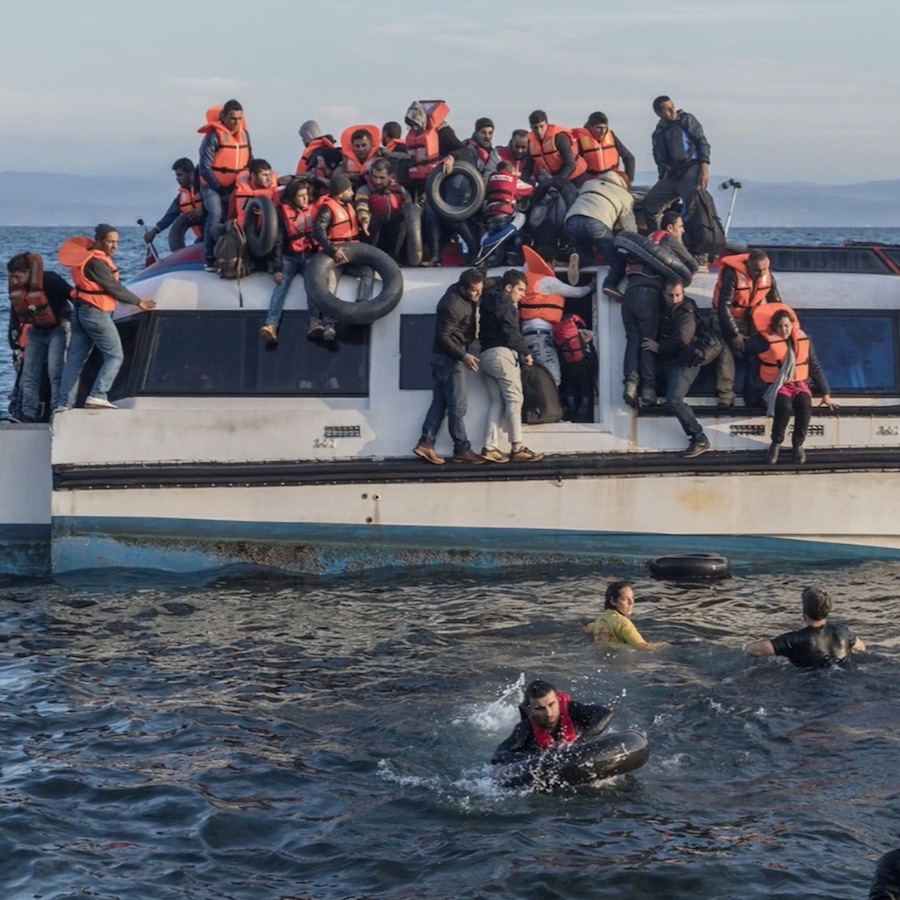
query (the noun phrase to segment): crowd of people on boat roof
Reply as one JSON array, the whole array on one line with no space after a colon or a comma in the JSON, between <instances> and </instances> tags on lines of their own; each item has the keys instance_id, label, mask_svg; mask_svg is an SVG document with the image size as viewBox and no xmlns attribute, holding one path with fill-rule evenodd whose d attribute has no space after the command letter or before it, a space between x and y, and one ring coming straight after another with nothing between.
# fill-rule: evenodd
<instances>
[{"instance_id":1,"label":"crowd of people on boat roof","mask_svg":"<svg viewBox=\"0 0 900 900\"><path fill-rule=\"evenodd\" d=\"M718 407L725 410L734 403L735 355L748 359L744 403L765 408L775 421L767 459L773 465L793 414L793 461L802 464L811 408L810 381L827 407L834 408L824 372L794 311L783 303L763 251L727 253L708 190L710 147L699 120L661 95L652 104L658 119L650 141L659 179L643 194L632 191L636 160L600 111L590 112L581 128L553 124L544 110L534 110L503 146L495 146L493 121L478 117L470 136L461 140L449 123L445 101L414 101L405 113L406 134L399 122L348 125L337 139L308 119L299 128L303 149L292 175L279 177L267 160L254 155L242 105L233 99L207 110L196 166L187 156L174 161L177 194L161 219L143 235L148 243L169 227L202 241L206 270L223 275L234 258L234 234L272 232L270 244L248 254L251 268L271 273L275 285L260 339L277 345L280 319L291 282L317 253L346 264L348 245L361 241L377 247L401 265L441 266L444 260L470 266L440 299L433 351L433 399L414 453L432 464L444 464L434 445L446 417L455 461L474 464L540 460L522 441L523 377L558 394L562 417L585 422L592 416L597 361L582 299L594 291L595 282L581 270L608 265L601 292L620 304L626 337L623 402L637 409L659 404L658 383L664 373L665 409L677 418L690 443L684 457L697 457L711 446L685 398L703 366L715 363ZM62 247L60 261L70 269L74 287L49 270L37 254L21 253L9 260L10 340L21 370L11 408L15 420L29 422L73 405L82 368L93 345L104 361L84 405L111 409L108 393L124 355L111 315L118 301L153 308L119 283L113 257L119 236L113 226L99 225L93 239L73 238ZM491 400L482 451L473 452L466 434L465 370L480 372ZM693 274L715 259L720 268L709 323L686 292ZM307 338L328 343L337 340L337 323L311 304ZM41 380L49 378L51 396L42 413ZM487 267L511 266L502 278L488 278ZM567 281L556 276L556 261L567 261ZM622 246L616 235L635 239ZM477 338L479 357L470 351Z\"/></svg>"}]
</instances>

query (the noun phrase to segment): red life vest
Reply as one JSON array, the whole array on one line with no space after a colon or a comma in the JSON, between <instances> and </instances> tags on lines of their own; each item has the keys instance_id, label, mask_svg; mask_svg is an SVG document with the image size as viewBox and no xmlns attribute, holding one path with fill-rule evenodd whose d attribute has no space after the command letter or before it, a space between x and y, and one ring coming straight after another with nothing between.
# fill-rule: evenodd
<instances>
[{"instance_id":1,"label":"red life vest","mask_svg":"<svg viewBox=\"0 0 900 900\"><path fill-rule=\"evenodd\" d=\"M578 153L577 143L571 132L554 124L549 124L540 143L536 138L533 133L529 135L529 153L533 161L533 172L536 177L540 171L545 171L554 176L562 167L563 161L555 141L558 134L562 133L568 138L575 161L575 168L567 179L572 180L584 174L587 168L586 162Z\"/></svg>"},{"instance_id":2,"label":"red life vest","mask_svg":"<svg viewBox=\"0 0 900 900\"><path fill-rule=\"evenodd\" d=\"M553 269L535 250L523 245L522 250L526 265L526 293L519 305L519 316L521 321L539 318L551 323L561 322L565 299L560 295L539 293L536 286L543 278L556 275Z\"/></svg>"},{"instance_id":3,"label":"red life vest","mask_svg":"<svg viewBox=\"0 0 900 900\"><path fill-rule=\"evenodd\" d=\"M509 216L515 214L516 206L518 177L514 174L506 172L496 172L488 178L486 197L484 205L484 216L491 217Z\"/></svg>"},{"instance_id":4,"label":"red life vest","mask_svg":"<svg viewBox=\"0 0 900 900\"><path fill-rule=\"evenodd\" d=\"M249 183L249 173L245 172L241 173L236 180L233 195L233 220L243 228L245 223L246 208L252 198L263 196L269 197L278 206L280 190L277 184L277 175L273 170L273 184L266 188L252 188Z\"/></svg>"},{"instance_id":5,"label":"red life vest","mask_svg":"<svg viewBox=\"0 0 900 900\"><path fill-rule=\"evenodd\" d=\"M746 264L749 256L748 252L732 256L720 257L720 269L714 291L712 304L715 309L719 307L719 295L723 277L726 267L735 270L735 288L730 307L733 316L737 319L743 319L748 309L752 310L763 302L771 289L772 285L771 272L767 271L758 281L754 281L749 274Z\"/></svg>"},{"instance_id":6,"label":"red life vest","mask_svg":"<svg viewBox=\"0 0 900 900\"><path fill-rule=\"evenodd\" d=\"M218 139L218 146L214 154L211 168L216 174L217 179L222 187L230 187L234 184L238 174L246 170L250 161L250 148L246 130L246 123L242 121L239 131L235 136L219 119L223 106L214 106L207 109L207 123L197 130L201 133L216 132Z\"/></svg>"},{"instance_id":7,"label":"red life vest","mask_svg":"<svg viewBox=\"0 0 900 900\"><path fill-rule=\"evenodd\" d=\"M556 691L556 696L559 702L560 712L558 727L558 738L554 738L548 730L531 721L530 722L535 740L541 750L547 749L560 742L571 743L577 739L578 735L568 711L570 697L566 692Z\"/></svg>"},{"instance_id":8,"label":"red life vest","mask_svg":"<svg viewBox=\"0 0 900 900\"><path fill-rule=\"evenodd\" d=\"M613 132L609 129L599 142L587 128L575 128L572 133L576 137L578 152L585 161L587 168L587 173L590 178L596 177L606 171L614 170L619 166L620 158Z\"/></svg>"},{"instance_id":9,"label":"red life vest","mask_svg":"<svg viewBox=\"0 0 900 900\"><path fill-rule=\"evenodd\" d=\"M345 205L335 198L330 196L322 201L321 206L327 206L332 212L332 222L327 233L328 239L333 243L344 243L358 240L359 232L356 210L351 202Z\"/></svg>"},{"instance_id":10,"label":"red life vest","mask_svg":"<svg viewBox=\"0 0 900 900\"><path fill-rule=\"evenodd\" d=\"M751 312L753 324L760 336L766 339L769 346L757 354L759 361L759 376L762 383L771 384L775 382L786 355L788 342L792 345L795 358L795 372L792 381L803 382L809 378L809 337L799 328L799 321L793 309L782 303L767 303L755 307ZM785 309L790 315L792 322L792 331L787 339L771 332L771 323L775 313Z\"/></svg>"},{"instance_id":11,"label":"red life vest","mask_svg":"<svg viewBox=\"0 0 900 900\"><path fill-rule=\"evenodd\" d=\"M192 185L188 187L179 187L176 200L181 214L187 214L202 209L202 200L199 194ZM195 235L200 238L203 234L202 226L197 225L193 225L192 229Z\"/></svg>"},{"instance_id":12,"label":"red life vest","mask_svg":"<svg viewBox=\"0 0 900 900\"><path fill-rule=\"evenodd\" d=\"M511 162L516 168L516 174L521 177L524 170L527 155L519 159L514 157L508 145L496 148L498 155L501 161Z\"/></svg>"},{"instance_id":13,"label":"red life vest","mask_svg":"<svg viewBox=\"0 0 900 900\"><path fill-rule=\"evenodd\" d=\"M585 358L584 345L580 332L585 326L584 320L578 315L573 314L565 316L560 322L554 324L552 331L554 341L564 361L569 364L576 364Z\"/></svg>"},{"instance_id":14,"label":"red life vest","mask_svg":"<svg viewBox=\"0 0 900 900\"><path fill-rule=\"evenodd\" d=\"M300 256L307 252L319 249L313 238L315 219L318 209L317 204L310 204L306 209L300 210L288 203L284 203L279 206L285 237L285 251L293 255Z\"/></svg>"},{"instance_id":15,"label":"red life vest","mask_svg":"<svg viewBox=\"0 0 900 900\"><path fill-rule=\"evenodd\" d=\"M418 132L411 128L405 139L411 162L408 177L411 181L424 181L440 160L438 128L446 119L450 109L443 100L419 101L427 113L427 123L424 131Z\"/></svg>"},{"instance_id":16,"label":"red life vest","mask_svg":"<svg viewBox=\"0 0 900 900\"><path fill-rule=\"evenodd\" d=\"M341 136L341 149L343 157L342 167L345 173L353 178L368 171L380 148L381 131L376 125L354 125L344 129ZM358 130L364 130L369 134L371 141L371 146L368 156L361 163L358 159L352 145L351 135Z\"/></svg>"},{"instance_id":17,"label":"red life vest","mask_svg":"<svg viewBox=\"0 0 900 900\"><path fill-rule=\"evenodd\" d=\"M321 136L313 139L306 145L304 152L298 161L295 174L301 174L308 171L310 160L314 152L320 148L332 149L335 145L331 139L325 136Z\"/></svg>"},{"instance_id":18,"label":"red life vest","mask_svg":"<svg viewBox=\"0 0 900 900\"><path fill-rule=\"evenodd\" d=\"M35 325L41 328L52 328L58 324L57 317L50 305L43 288L43 258L37 254L27 254L29 269L27 283L21 286L14 286L10 279L9 286L9 297L15 313L21 325Z\"/></svg>"},{"instance_id":19,"label":"red life vest","mask_svg":"<svg viewBox=\"0 0 900 900\"><path fill-rule=\"evenodd\" d=\"M385 221L402 212L403 205L405 200L403 189L392 176L386 191L375 191L370 184L368 197L369 209L373 217Z\"/></svg>"},{"instance_id":20,"label":"red life vest","mask_svg":"<svg viewBox=\"0 0 900 900\"><path fill-rule=\"evenodd\" d=\"M100 259L108 265L115 280L119 281L119 272L109 255L95 247L91 249L86 249L82 261L70 269L74 287L71 295L74 300L88 303L105 312L112 312L116 306L116 298L107 292L97 283L87 278L84 270L89 261L93 259Z\"/></svg>"}]
</instances>

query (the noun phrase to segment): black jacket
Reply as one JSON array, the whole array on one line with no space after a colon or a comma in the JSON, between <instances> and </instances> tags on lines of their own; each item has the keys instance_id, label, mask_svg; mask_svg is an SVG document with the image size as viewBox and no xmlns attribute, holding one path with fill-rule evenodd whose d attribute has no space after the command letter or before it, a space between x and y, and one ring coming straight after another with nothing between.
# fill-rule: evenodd
<instances>
[{"instance_id":1,"label":"black jacket","mask_svg":"<svg viewBox=\"0 0 900 900\"><path fill-rule=\"evenodd\" d=\"M481 308L480 342L482 351L498 347L506 347L523 356L530 354L530 348L519 328L519 315L517 305L508 299L500 286L495 286L487 290L483 296Z\"/></svg>"},{"instance_id":2,"label":"black jacket","mask_svg":"<svg viewBox=\"0 0 900 900\"><path fill-rule=\"evenodd\" d=\"M461 292L458 282L449 287L437 305L437 317L433 347L433 352L461 361L468 351L469 346L476 338L476 304L464 296Z\"/></svg>"},{"instance_id":3,"label":"black jacket","mask_svg":"<svg viewBox=\"0 0 900 900\"><path fill-rule=\"evenodd\" d=\"M675 122L659 121L652 135L652 148L654 161L657 165L660 178L677 177L695 163L710 163L710 149L701 124L692 114L679 109ZM688 147L684 147L686 136Z\"/></svg>"},{"instance_id":4,"label":"black jacket","mask_svg":"<svg viewBox=\"0 0 900 900\"><path fill-rule=\"evenodd\" d=\"M736 286L736 270L730 266L723 266L718 298L718 308L712 312L718 319L718 329L730 342L740 333L747 335L750 329L750 316L749 309L739 325L733 314L731 306ZM774 277L771 275L771 286L763 302L781 303L783 302Z\"/></svg>"},{"instance_id":5,"label":"black jacket","mask_svg":"<svg viewBox=\"0 0 900 900\"><path fill-rule=\"evenodd\" d=\"M702 357L716 344L721 343L701 317L696 302L686 295L682 302L671 309L665 306L660 318L658 358L665 363L673 363L683 366L698 366Z\"/></svg>"}]
</instances>

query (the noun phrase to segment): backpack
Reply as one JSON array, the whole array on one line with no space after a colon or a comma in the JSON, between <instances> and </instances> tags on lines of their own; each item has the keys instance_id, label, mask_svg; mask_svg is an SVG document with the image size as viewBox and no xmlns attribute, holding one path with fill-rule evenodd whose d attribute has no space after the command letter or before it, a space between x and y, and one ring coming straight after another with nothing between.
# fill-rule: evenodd
<instances>
[{"instance_id":1,"label":"backpack","mask_svg":"<svg viewBox=\"0 0 900 900\"><path fill-rule=\"evenodd\" d=\"M220 278L229 279L240 279L246 277L253 271L245 234L243 228L233 221L222 236L217 240L214 250L216 272Z\"/></svg>"},{"instance_id":2,"label":"backpack","mask_svg":"<svg viewBox=\"0 0 900 900\"><path fill-rule=\"evenodd\" d=\"M520 366L524 398L522 410L522 421L529 425L554 423L562 420L563 410L559 396L559 392L552 375L540 364L534 362L533 366Z\"/></svg>"},{"instance_id":3,"label":"backpack","mask_svg":"<svg viewBox=\"0 0 900 900\"><path fill-rule=\"evenodd\" d=\"M726 241L724 230L711 194L705 189L698 187L691 199L684 215L684 226L685 230L684 241L691 253L696 256L707 254L717 255L724 248Z\"/></svg>"}]
</instances>

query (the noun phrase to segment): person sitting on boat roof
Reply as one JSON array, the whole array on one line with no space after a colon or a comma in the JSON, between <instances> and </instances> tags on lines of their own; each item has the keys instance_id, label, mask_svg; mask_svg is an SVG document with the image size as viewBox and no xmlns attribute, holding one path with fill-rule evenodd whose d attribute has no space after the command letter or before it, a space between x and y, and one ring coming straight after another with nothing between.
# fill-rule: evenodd
<instances>
[{"instance_id":1,"label":"person sitting on boat roof","mask_svg":"<svg viewBox=\"0 0 900 900\"><path fill-rule=\"evenodd\" d=\"M381 144L386 155L391 164L396 179L402 186L406 183L409 166L409 152L406 144L402 137L402 127L399 122L391 121L384 123L382 130Z\"/></svg>"},{"instance_id":2,"label":"person sitting on boat roof","mask_svg":"<svg viewBox=\"0 0 900 900\"><path fill-rule=\"evenodd\" d=\"M504 161L514 164L516 175L521 179L528 159L529 133L526 129L515 129L511 134L509 142L505 145L496 148L497 154L497 163ZM489 162L485 168L484 174L487 179L497 169L497 164Z\"/></svg>"},{"instance_id":3,"label":"person sitting on boat roof","mask_svg":"<svg viewBox=\"0 0 900 900\"><path fill-rule=\"evenodd\" d=\"M584 625L584 631L591 634L595 643L649 650L657 649L668 646L667 642L649 642L645 641L631 620L635 601L632 581L615 581L606 586L604 609L593 621Z\"/></svg>"},{"instance_id":4,"label":"person sitting on boat roof","mask_svg":"<svg viewBox=\"0 0 900 900\"><path fill-rule=\"evenodd\" d=\"M586 175L589 180L609 171L618 171L624 176L626 188L633 183L635 171L635 157L609 128L607 115L599 110L590 114L583 128L573 130L577 143L578 154L585 160L587 167Z\"/></svg>"},{"instance_id":5,"label":"person sitting on boat roof","mask_svg":"<svg viewBox=\"0 0 900 900\"><path fill-rule=\"evenodd\" d=\"M830 388L809 336L801 330L796 313L785 304L767 303L755 308L752 313L753 326L758 332L747 339L745 346L749 357L755 355L758 364L748 366L746 397L749 406L765 406L768 417L773 419L771 441L765 458L770 465L775 465L792 413L795 419L792 435L793 463L802 464L806 461L805 443L812 411L812 396L809 384L810 379L821 397L820 405L834 411L838 405L830 398Z\"/></svg>"},{"instance_id":6,"label":"person sitting on boat roof","mask_svg":"<svg viewBox=\"0 0 900 900\"><path fill-rule=\"evenodd\" d=\"M466 370L477 373L480 360L468 350L476 336L476 308L482 293L485 278L483 270L471 268L463 272L458 282L449 287L438 303L432 356L433 398L422 426L421 436L412 453L431 463L439 466L446 461L434 449L437 436L446 415L450 435L453 441L453 462L480 464L486 461L471 449L465 426L465 416L467 411Z\"/></svg>"},{"instance_id":7,"label":"person sitting on boat roof","mask_svg":"<svg viewBox=\"0 0 900 900\"><path fill-rule=\"evenodd\" d=\"M318 248L313 236L317 207L311 200L309 182L296 176L284 190L278 210L279 220L279 232L275 251L273 255L273 277L276 284L273 291L265 324L260 329L260 335L267 344L277 344L278 330L286 297L293 278L302 272L305 264ZM315 320L310 320L310 329Z\"/></svg>"},{"instance_id":8,"label":"person sitting on boat roof","mask_svg":"<svg viewBox=\"0 0 900 900\"><path fill-rule=\"evenodd\" d=\"M495 127L493 121L487 117L480 117L475 123L473 134L463 142L468 151L468 160L485 176L488 169L495 170L500 159L497 149L493 147L492 141Z\"/></svg>"},{"instance_id":9,"label":"person sitting on boat roof","mask_svg":"<svg viewBox=\"0 0 900 900\"><path fill-rule=\"evenodd\" d=\"M341 143L342 161L339 170L349 177L355 188L362 184L362 179L370 170L372 164L376 159L385 155L385 151L380 147L381 131L376 125L354 125L344 129L341 136Z\"/></svg>"},{"instance_id":10,"label":"person sitting on boat roof","mask_svg":"<svg viewBox=\"0 0 900 900\"><path fill-rule=\"evenodd\" d=\"M659 325L659 341L647 338L642 341L642 349L655 353L666 369L666 409L677 418L690 443L683 457L694 458L708 451L710 444L692 408L684 401L700 372L701 367L717 360L724 351L723 342L701 318L696 302L685 295L683 283L675 278L666 283L663 290L664 303Z\"/></svg>"},{"instance_id":11,"label":"person sitting on boat roof","mask_svg":"<svg viewBox=\"0 0 900 900\"><path fill-rule=\"evenodd\" d=\"M519 709L521 720L515 727L511 735L498 746L491 759L491 764L506 764L527 755L535 754L559 744L572 743L581 738L593 737L602 733L608 726L613 714L611 709L601 705L585 704L572 700L567 693L556 690L552 684L543 680L534 680L527 685Z\"/></svg>"},{"instance_id":12,"label":"person sitting on boat roof","mask_svg":"<svg viewBox=\"0 0 900 900\"><path fill-rule=\"evenodd\" d=\"M485 440L481 455L485 460L495 463L506 463L510 461L539 461L544 455L527 449L522 440L522 408L524 400L520 364L532 366L533 358L526 340L519 330L518 304L524 298L527 288L527 277L521 270L509 269L504 275L500 286L492 286L486 293L481 308L480 331L481 354L480 367L489 399ZM508 431L512 451L508 455L499 449L500 436L504 430Z\"/></svg>"},{"instance_id":13,"label":"person sitting on boat roof","mask_svg":"<svg viewBox=\"0 0 900 900\"><path fill-rule=\"evenodd\" d=\"M802 606L806 627L783 634L770 640L760 640L747 644L744 649L748 655L756 657L776 655L786 657L796 666L804 668L823 668L849 661L852 651L865 652L865 643L846 625L834 625L827 622L827 617L832 609L832 602L826 590L819 585L809 585L802 591Z\"/></svg>"},{"instance_id":14,"label":"person sitting on boat roof","mask_svg":"<svg viewBox=\"0 0 900 900\"><path fill-rule=\"evenodd\" d=\"M686 211L693 208L693 197L697 190L706 188L709 176L710 148L701 124L692 114L676 108L670 97L662 95L653 99L653 110L660 118L652 135L653 157L658 169L658 180L647 193L644 199L644 214L651 228L658 228L662 212L674 201L680 198Z\"/></svg>"},{"instance_id":15,"label":"person sitting on boat roof","mask_svg":"<svg viewBox=\"0 0 900 900\"><path fill-rule=\"evenodd\" d=\"M373 160L369 171L356 193L354 201L360 228L365 240L381 249L398 262L405 236L404 221L404 207L412 202L408 191L397 181L390 161L386 157Z\"/></svg>"},{"instance_id":16,"label":"person sitting on boat roof","mask_svg":"<svg viewBox=\"0 0 900 900\"><path fill-rule=\"evenodd\" d=\"M340 149L335 148L324 150L318 155L312 177L313 200L319 202L328 196L331 176L339 172L338 171L343 158Z\"/></svg>"},{"instance_id":17,"label":"person sitting on boat roof","mask_svg":"<svg viewBox=\"0 0 900 900\"><path fill-rule=\"evenodd\" d=\"M198 240L203 237L203 205L200 193L199 175L192 161L187 158L179 158L172 165L178 187L178 192L163 216L155 225L144 232L143 238L146 243L151 243L157 235L169 228L181 214L185 216Z\"/></svg>"},{"instance_id":18,"label":"person sitting on boat roof","mask_svg":"<svg viewBox=\"0 0 900 900\"><path fill-rule=\"evenodd\" d=\"M316 242L323 252L327 253L339 265L347 264L348 259L342 248L345 244L359 241L359 224L353 200L353 187L347 175L340 173L332 175L329 184L329 195L319 203L313 234ZM321 339L326 342L333 342L337 336L334 319L318 315L310 321L307 335L310 340Z\"/></svg>"},{"instance_id":19,"label":"person sitting on boat roof","mask_svg":"<svg viewBox=\"0 0 900 900\"><path fill-rule=\"evenodd\" d=\"M119 234L112 225L101 224L96 227L93 241L85 237L71 238L60 247L60 263L69 266L75 287L72 292L73 307L71 339L60 385L60 412L73 406L77 398L79 377L94 346L101 354L102 364L84 405L94 409L116 409L107 397L124 359L121 339L112 318L117 302L128 303L143 311L155 309L155 300L142 299L120 283L118 270L112 260L118 246Z\"/></svg>"},{"instance_id":20,"label":"person sitting on boat roof","mask_svg":"<svg viewBox=\"0 0 900 900\"><path fill-rule=\"evenodd\" d=\"M247 170L252 157L250 137L245 125L243 106L235 99L230 99L222 106L210 107L207 111L207 122L197 130L204 135L199 150L200 189L205 213L204 240L205 248L205 264L208 271L215 271L215 242L225 231L224 214L238 174Z\"/></svg>"},{"instance_id":21,"label":"person sitting on boat roof","mask_svg":"<svg viewBox=\"0 0 900 900\"><path fill-rule=\"evenodd\" d=\"M20 382L21 394L21 408L17 417L18 422L36 422L41 420L41 388L45 371L49 379L51 391L49 411L60 406L60 385L70 333L71 308L68 301L73 287L61 276L53 271L45 271L40 254L20 253L8 260L8 290L10 301L9 328L10 343L14 350L18 349L20 335L27 328Z\"/></svg>"},{"instance_id":22,"label":"person sitting on boat roof","mask_svg":"<svg viewBox=\"0 0 900 900\"><path fill-rule=\"evenodd\" d=\"M577 187L583 182L587 167L584 159L577 155L574 137L569 130L548 122L547 114L542 110L534 110L529 116L529 123L531 131L529 138L529 157L525 165L522 178L527 181L541 181L555 178L572 181Z\"/></svg>"},{"instance_id":23,"label":"person sitting on boat roof","mask_svg":"<svg viewBox=\"0 0 900 900\"><path fill-rule=\"evenodd\" d=\"M304 144L304 151L297 163L295 174L299 175L304 173L315 172L318 160L325 150L335 149L336 145L334 137L329 134L323 134L319 123L315 120L307 120L301 124L298 132Z\"/></svg>"},{"instance_id":24,"label":"person sitting on boat roof","mask_svg":"<svg viewBox=\"0 0 900 900\"><path fill-rule=\"evenodd\" d=\"M603 283L603 293L619 300L623 297L617 288L625 274L626 266L624 256L615 251L614 243L615 233L619 231L637 232L637 227L633 211L634 199L621 175L611 170L585 182L579 190L578 196L566 214L565 221L567 240L574 254L573 271L577 271L574 266L597 264L596 253L600 253L609 269Z\"/></svg>"},{"instance_id":25,"label":"person sitting on boat roof","mask_svg":"<svg viewBox=\"0 0 900 900\"><path fill-rule=\"evenodd\" d=\"M735 354L743 354L745 341L752 331L751 313L754 308L763 303L782 303L775 279L770 270L770 260L764 250L755 249L748 252L722 257L712 302L711 322L713 329L723 337L726 345L726 351L721 358L723 385L719 397L719 408L729 408L734 402Z\"/></svg>"},{"instance_id":26,"label":"person sitting on boat roof","mask_svg":"<svg viewBox=\"0 0 900 900\"><path fill-rule=\"evenodd\" d=\"M624 387L623 398L627 405L637 408L639 404L654 405L658 402L655 386L656 376L656 356L642 345L647 338L653 341L657 339L663 277L647 263L633 259L627 266L629 280L622 304L622 317L626 335L626 345L624 361ZM650 240L671 251L693 272L698 265L682 242L684 227L680 214L670 209L663 217L661 227L649 235ZM640 401L637 395L640 386Z\"/></svg>"}]
</instances>

